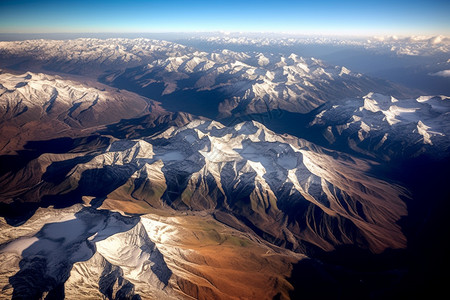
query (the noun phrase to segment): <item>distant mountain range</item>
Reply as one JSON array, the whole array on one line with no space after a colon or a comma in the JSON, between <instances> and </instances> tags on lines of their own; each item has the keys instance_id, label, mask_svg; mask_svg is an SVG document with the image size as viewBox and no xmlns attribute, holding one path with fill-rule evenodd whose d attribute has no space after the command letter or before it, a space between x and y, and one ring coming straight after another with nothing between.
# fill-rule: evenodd
<instances>
[{"instance_id":1,"label":"distant mountain range","mask_svg":"<svg viewBox=\"0 0 450 300\"><path fill-rule=\"evenodd\" d=\"M330 100L348 97L362 96L370 92L377 92L398 97L411 96L411 92L404 88L382 80L368 77L339 66L328 66L321 61L313 58L303 58L293 54L289 56L274 54L235 52L227 50L209 53L200 51L174 43L141 39L134 40L122 39L78 39L69 41L42 41L0 42L0 62L7 67L27 70L61 72L99 78L104 83L133 91L161 102L168 109L179 110L188 97L190 105L186 105L183 110L188 112L213 118L234 115L257 113L278 109L294 112L305 113Z\"/></svg>"}]
</instances>

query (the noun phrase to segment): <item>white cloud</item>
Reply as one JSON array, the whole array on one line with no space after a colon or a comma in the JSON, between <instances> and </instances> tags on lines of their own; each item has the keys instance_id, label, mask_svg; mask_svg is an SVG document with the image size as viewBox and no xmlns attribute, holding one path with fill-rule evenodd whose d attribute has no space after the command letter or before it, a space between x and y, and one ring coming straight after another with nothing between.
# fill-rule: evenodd
<instances>
[{"instance_id":1,"label":"white cloud","mask_svg":"<svg viewBox=\"0 0 450 300\"><path fill-rule=\"evenodd\" d=\"M434 76L449 77L450 77L450 69L446 70L445 70L430 74L430 75Z\"/></svg>"}]
</instances>

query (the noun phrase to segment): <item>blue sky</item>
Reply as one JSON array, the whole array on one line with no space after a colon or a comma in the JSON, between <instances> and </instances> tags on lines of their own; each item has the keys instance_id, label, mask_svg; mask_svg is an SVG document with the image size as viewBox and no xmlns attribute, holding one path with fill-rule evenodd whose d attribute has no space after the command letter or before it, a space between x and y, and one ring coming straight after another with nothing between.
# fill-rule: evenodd
<instances>
[{"instance_id":1,"label":"blue sky","mask_svg":"<svg viewBox=\"0 0 450 300\"><path fill-rule=\"evenodd\" d=\"M101 32L172 32L215 31L286 32L310 34L333 34L350 35L397 34L401 35L422 34L432 35L439 34L450 35L450 1L420 0L396 1L377 0L343 1L288 1L284 0L270 1L246 1L242 0L202 1L157 0L151 1L91 1L63 1L0 0L0 32L7 33Z\"/></svg>"}]
</instances>

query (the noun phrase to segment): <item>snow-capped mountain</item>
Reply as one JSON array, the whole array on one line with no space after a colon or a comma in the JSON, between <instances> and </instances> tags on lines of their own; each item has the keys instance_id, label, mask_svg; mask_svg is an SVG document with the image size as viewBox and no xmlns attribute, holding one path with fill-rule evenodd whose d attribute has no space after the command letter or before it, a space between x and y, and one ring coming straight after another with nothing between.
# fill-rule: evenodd
<instances>
[{"instance_id":1,"label":"snow-capped mountain","mask_svg":"<svg viewBox=\"0 0 450 300\"><path fill-rule=\"evenodd\" d=\"M5 73L0 73L0 127L1 133L0 147L2 153L18 150L29 140L41 140L59 137L66 137L80 135L85 136L89 130L92 131L100 126L117 122L122 119L135 117L150 113L155 114L163 114L164 112L157 104L143 97L124 90L119 90L94 82L81 82L44 74L28 72L20 75Z\"/></svg>"},{"instance_id":2,"label":"snow-capped mountain","mask_svg":"<svg viewBox=\"0 0 450 300\"><path fill-rule=\"evenodd\" d=\"M66 73L83 75L88 77L97 76L108 70L114 70L142 65L158 59L182 55L188 51L188 48L182 45L161 40L137 39L106 39L82 38L73 40L34 40L7 42L0 42L0 64L4 67L14 66L14 70L18 68L37 71L51 71L61 73Z\"/></svg>"},{"instance_id":3,"label":"snow-capped mountain","mask_svg":"<svg viewBox=\"0 0 450 300\"><path fill-rule=\"evenodd\" d=\"M449 97L441 96L410 97L411 90L315 59L288 53L266 53L264 46L310 43L342 43L328 39L279 39L268 34L265 38L229 36L219 43L257 44L256 52L221 50L206 52L171 42L143 39L82 39L63 41L38 40L0 43L0 68L26 71L20 75L0 71L0 298L56 299L290 299L293 288L300 295L314 281L319 288L338 287L335 294L344 297L342 286L354 298L387 298L413 281L414 271L434 260L435 249L445 253L439 242L445 234L445 214L448 210L446 183L450 148ZM385 50L403 56L448 53L447 38L409 40L393 38L351 41L344 44ZM445 77L449 62L441 56L439 69L430 68L431 75ZM281 134L272 131L251 119L258 119ZM211 120L218 117L230 126ZM311 261L302 270L302 260ZM297 134L301 139L284 133Z\"/></svg>"},{"instance_id":4,"label":"snow-capped mountain","mask_svg":"<svg viewBox=\"0 0 450 300\"><path fill-rule=\"evenodd\" d=\"M362 96L370 91L374 91L399 96L405 96L406 91L385 81L371 78L351 71L342 66L330 66L317 59L311 58L303 58L295 54L286 55L224 50L213 52L203 52L179 44L163 41L143 39L78 39L66 41L34 40L17 42L0 42L0 62L3 67L8 68L83 75L95 79L99 78L107 84L134 91L147 97L160 101L169 108L178 110L180 103L189 103L184 110L191 113L213 117L227 117L231 115L258 113L279 109L293 112L306 113L328 101L348 97ZM206 99L200 95L207 92L215 94Z\"/></svg>"},{"instance_id":5,"label":"snow-capped mountain","mask_svg":"<svg viewBox=\"0 0 450 300\"><path fill-rule=\"evenodd\" d=\"M165 104L178 101L190 102L192 106L204 106L198 113L214 117L218 115L220 118L236 115L262 113L272 110L279 109L291 112L306 113L328 101L353 96L361 96L372 90L403 95L401 90L382 80L376 80L339 66L329 66L317 59L311 58L303 58L294 54L287 56L275 54L233 52L229 50L223 50L218 52L208 53L198 51L181 56L169 57L165 59L160 59L141 67L129 69L111 74L102 78L106 83L123 88L128 87L141 94L153 97ZM208 103L201 102L202 98L194 95L215 91L214 100L208 99ZM186 109L191 113L189 105Z\"/></svg>"},{"instance_id":6,"label":"snow-capped mountain","mask_svg":"<svg viewBox=\"0 0 450 300\"><path fill-rule=\"evenodd\" d=\"M78 297L103 298L101 297L130 298L136 293L147 294L151 299L155 295L170 299L170 289L164 291L163 287L167 286L171 273L154 243L149 238L138 217L125 217L115 213L84 208L79 205L64 210L42 209L24 226L17 229L2 222L2 245L0 249L2 260L2 275L0 280L7 288L2 290L6 293L12 293L12 298L38 298L43 296L60 298L69 297L75 292ZM10 285L5 284L5 275L11 272L15 275L9 277ZM23 231L24 237L17 232ZM82 284L88 282L88 287ZM139 289L143 286L144 290Z\"/></svg>"},{"instance_id":7,"label":"snow-capped mountain","mask_svg":"<svg viewBox=\"0 0 450 300\"><path fill-rule=\"evenodd\" d=\"M424 153L430 154L436 157L446 157L450 148L450 98L445 96L422 96L416 99L397 99L393 97L374 93L370 93L361 98L354 98L327 104L319 110L310 125L314 129L319 129L329 144L346 145L354 151L385 160L414 157Z\"/></svg>"},{"instance_id":8,"label":"snow-capped mountain","mask_svg":"<svg viewBox=\"0 0 450 300\"><path fill-rule=\"evenodd\" d=\"M91 297L151 299L157 298L176 299L207 297L230 298L242 296L254 299L270 299L279 294L286 298L291 285L286 281L292 265L313 249L331 250L341 245L354 245L379 253L388 248L404 248L407 241L396 222L407 213L402 197L406 196L405 191L399 187L366 175L370 163L341 153L327 150L288 135L278 135L256 122L245 122L229 128L215 121L193 120L180 114L162 116L151 120L149 116L122 121L111 130L119 136L140 136L140 139L119 139L109 136L108 147L98 147L96 142L74 146L65 153L43 153L24 167L1 176L1 206L6 218L0 218L0 284L6 297ZM175 125L151 137L143 137L148 129L157 128L159 123ZM151 127L146 128L136 124L137 120Z\"/></svg>"},{"instance_id":9,"label":"snow-capped mountain","mask_svg":"<svg viewBox=\"0 0 450 300\"><path fill-rule=\"evenodd\" d=\"M285 279L289 274L291 264L304 257L253 238L249 233L240 232L222 224L210 216L201 216L172 213L131 216L105 210L98 210L78 204L64 209L41 208L21 226L10 226L0 217L0 284L2 288L1 299L19 298L36 299L42 298L125 299L187 299L209 297L228 299L243 297L257 299L270 299L280 292L286 298L290 285ZM256 267L260 268L258 272L251 271Z\"/></svg>"},{"instance_id":10,"label":"snow-capped mountain","mask_svg":"<svg viewBox=\"0 0 450 300\"><path fill-rule=\"evenodd\" d=\"M108 148L101 150L63 154L44 154L32 161L21 171L3 176L2 202L9 203L20 197L20 201L62 205L86 201L95 207L113 207L117 205L120 210L130 213L143 213L156 209L194 210L212 213L219 211L235 217L266 240L296 251L306 251L310 244L328 251L341 244L354 243L378 252L388 248L402 248L406 243L397 221L406 214L405 205L399 196L404 196L402 189L364 174L371 167L368 163L337 152L330 152L307 142L290 136L281 136L275 134L257 122L245 122L232 127L225 127L218 122L196 120L181 128L173 127L151 138L113 141ZM231 226L238 226L231 221Z\"/></svg>"}]
</instances>

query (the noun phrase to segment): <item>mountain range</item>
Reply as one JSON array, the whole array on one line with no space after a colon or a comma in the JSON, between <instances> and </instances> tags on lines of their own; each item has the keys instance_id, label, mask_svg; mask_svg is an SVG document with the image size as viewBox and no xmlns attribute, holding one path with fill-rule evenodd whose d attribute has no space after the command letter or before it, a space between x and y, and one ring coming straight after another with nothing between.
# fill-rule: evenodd
<instances>
[{"instance_id":1,"label":"mountain range","mask_svg":"<svg viewBox=\"0 0 450 300\"><path fill-rule=\"evenodd\" d=\"M173 42L144 39L79 39L66 41L34 40L0 43L0 275L1 299L244 299L286 299L328 297L335 293L339 299L380 299L412 294L428 285L416 278L422 271L433 279L436 271L426 265L442 246L438 237L449 231L436 215L445 211L448 192L444 184L449 164L449 97L442 95L422 95L416 90L298 54L224 50L202 51Z\"/></svg>"}]
</instances>

